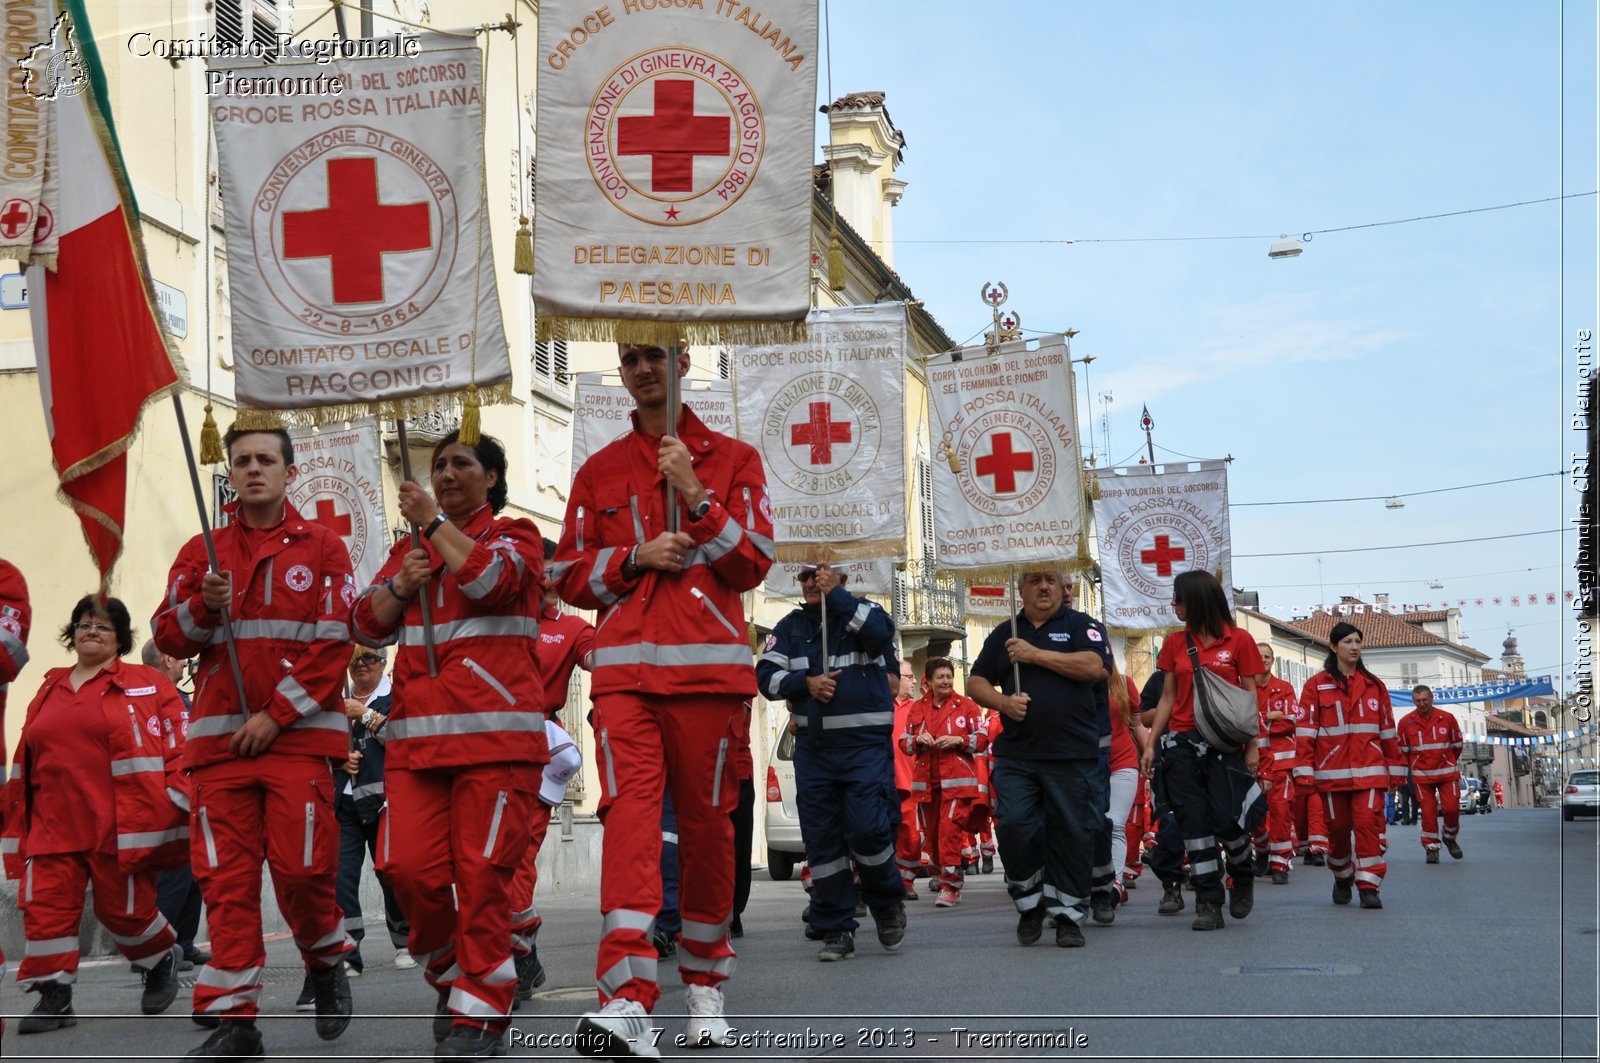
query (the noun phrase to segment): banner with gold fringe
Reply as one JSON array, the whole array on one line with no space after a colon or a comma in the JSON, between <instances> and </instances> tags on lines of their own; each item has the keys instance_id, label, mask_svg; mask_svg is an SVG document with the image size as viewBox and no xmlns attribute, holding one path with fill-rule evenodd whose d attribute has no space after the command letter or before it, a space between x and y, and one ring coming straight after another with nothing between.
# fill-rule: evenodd
<instances>
[{"instance_id":1,"label":"banner with gold fringe","mask_svg":"<svg viewBox=\"0 0 1600 1063\"><path fill-rule=\"evenodd\" d=\"M510 400L511 367L498 298L485 197L483 58L476 44L428 36L416 56L215 67L207 72L227 232L233 351L241 424L261 415L248 409L298 411L289 421L331 423L368 413L392 418L463 406L463 427L479 403Z\"/></svg>"},{"instance_id":2,"label":"banner with gold fringe","mask_svg":"<svg viewBox=\"0 0 1600 1063\"><path fill-rule=\"evenodd\" d=\"M656 344L767 343L799 340L808 306L818 17L816 0L774 0L761 4L595 4L576 0L545 0L540 5L533 290L538 338Z\"/></svg>"}]
</instances>

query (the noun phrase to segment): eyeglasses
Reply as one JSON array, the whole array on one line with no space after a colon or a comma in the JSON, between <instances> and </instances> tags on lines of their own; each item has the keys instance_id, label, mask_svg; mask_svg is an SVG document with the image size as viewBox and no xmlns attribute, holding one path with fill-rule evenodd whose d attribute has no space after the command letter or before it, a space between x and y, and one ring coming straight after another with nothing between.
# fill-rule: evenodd
<instances>
[{"instance_id":1,"label":"eyeglasses","mask_svg":"<svg viewBox=\"0 0 1600 1063\"><path fill-rule=\"evenodd\" d=\"M803 585L804 584L815 581L818 574L814 571L800 573L797 577L797 581Z\"/></svg>"},{"instance_id":2,"label":"eyeglasses","mask_svg":"<svg viewBox=\"0 0 1600 1063\"><path fill-rule=\"evenodd\" d=\"M383 658L374 654L364 654L355 658L352 663L352 666L361 666L379 664L383 663Z\"/></svg>"},{"instance_id":3,"label":"eyeglasses","mask_svg":"<svg viewBox=\"0 0 1600 1063\"><path fill-rule=\"evenodd\" d=\"M104 623L86 622L80 622L74 625L74 630L81 633L85 633L92 632L104 634L112 634L116 631L115 627Z\"/></svg>"}]
</instances>

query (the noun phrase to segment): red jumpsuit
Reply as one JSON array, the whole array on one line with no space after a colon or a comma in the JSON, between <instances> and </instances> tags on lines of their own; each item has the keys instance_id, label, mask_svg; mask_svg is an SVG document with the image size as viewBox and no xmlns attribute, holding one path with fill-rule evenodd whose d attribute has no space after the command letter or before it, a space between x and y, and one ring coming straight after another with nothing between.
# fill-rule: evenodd
<instances>
[{"instance_id":1,"label":"red jumpsuit","mask_svg":"<svg viewBox=\"0 0 1600 1063\"><path fill-rule=\"evenodd\" d=\"M989 805L988 789L980 780L975 756L988 747L988 733L983 727L981 706L965 696L953 693L938 705L931 691L912 704L898 742L903 750L916 755L912 793L919 804L924 804L928 846L937 870L930 881L959 894L965 880L960 868L963 844L969 832L967 825L976 805ZM960 748L942 750L916 744L916 738L924 732L936 738L953 735L962 739Z\"/></svg>"},{"instance_id":2,"label":"red jumpsuit","mask_svg":"<svg viewBox=\"0 0 1600 1063\"><path fill-rule=\"evenodd\" d=\"M896 792L900 803L901 817L896 839L896 861L909 899L915 899L914 880L922 864L923 845L919 803L912 792L915 758L896 741L894 763ZM907 716L915 698L901 697L895 701L893 733L897 736L905 733Z\"/></svg>"},{"instance_id":3,"label":"red jumpsuit","mask_svg":"<svg viewBox=\"0 0 1600 1063\"><path fill-rule=\"evenodd\" d=\"M659 995L651 933L661 904L660 827L663 794L670 788L680 834L680 972L685 983L718 987L732 971L735 955L727 936L733 904L733 826L728 813L738 805L739 786L729 764L749 699L757 693L754 659L740 593L757 588L773 560L771 512L761 461L753 447L709 429L685 406L678 429L710 504L707 514L695 521L678 495L680 528L694 543L677 574L645 569L630 580L623 571L631 550L667 531L665 482L658 468L660 438L634 428L587 460L575 477L553 569L564 601L598 611L591 687L604 834L601 888L602 934L597 957L597 988L602 1006L618 995L652 1009Z\"/></svg>"},{"instance_id":4,"label":"red jumpsuit","mask_svg":"<svg viewBox=\"0 0 1600 1063\"><path fill-rule=\"evenodd\" d=\"M371 594L399 569L412 544L403 539L350 612L354 637L369 647L399 642L394 672L394 707L386 727L387 808L379 862L390 877L411 925L409 947L434 989L449 989L448 1008L455 1019L495 1031L508 1024L517 980L511 953L512 883L529 843L531 815L548 751L540 707L545 695L534 650L544 583L543 541L532 520L497 518L486 503L457 526L474 543L464 564L454 574L426 539L432 576L421 592L429 595L438 676L429 674L419 598L409 600L397 624L382 624L372 609Z\"/></svg>"},{"instance_id":5,"label":"red jumpsuit","mask_svg":"<svg viewBox=\"0 0 1600 1063\"><path fill-rule=\"evenodd\" d=\"M206 904L214 956L195 979L194 1010L245 1022L256 1017L266 961L261 924L261 864L266 856L280 908L307 965L331 969L353 948L335 894L340 830L334 815L330 760L347 758L348 732L342 696L349 651L348 603L355 596L349 556L341 538L322 525L306 521L286 502L282 519L270 529L252 529L237 519L213 533L220 569L232 577L233 600L230 610L247 700L242 707L217 615L205 607L199 587L208 565L201 535L184 545L168 576L168 594L151 623L160 650L181 660L197 656L196 688L187 731L186 763L194 789L190 828L191 864ZM240 759L227 746L247 712L267 712L283 729L264 755Z\"/></svg>"},{"instance_id":6,"label":"red jumpsuit","mask_svg":"<svg viewBox=\"0 0 1600 1063\"><path fill-rule=\"evenodd\" d=\"M7 876L18 883L27 946L18 971L18 984L27 989L43 983L74 983L79 964L79 931L87 885L92 881L95 914L125 958L145 970L163 960L177 938L156 904L156 870L184 863L188 844L187 818L168 790L187 802L187 780L181 777L183 703L175 686L158 670L115 660L74 692L70 683L71 667L49 670L25 716L12 779L6 790L5 864Z\"/></svg>"},{"instance_id":7,"label":"red jumpsuit","mask_svg":"<svg viewBox=\"0 0 1600 1063\"><path fill-rule=\"evenodd\" d=\"M31 622L31 614L26 583L19 570L4 559L0 559L0 765L6 762L4 715L7 691L11 682L16 678L28 660L27 643ZM0 979L6 971L4 954L0 950ZM4 1022L0 1019L0 1034L4 1033ZM0 812L0 828L4 825L3 812Z\"/></svg>"},{"instance_id":8,"label":"red jumpsuit","mask_svg":"<svg viewBox=\"0 0 1600 1063\"><path fill-rule=\"evenodd\" d=\"M1295 695L1293 686L1273 675L1265 688L1258 688L1256 692L1261 727L1257 780L1268 800L1268 815L1257 830L1254 841L1257 856L1267 853L1272 871L1290 872L1294 852L1293 769L1297 757ZM1268 721L1268 712L1283 712L1282 718Z\"/></svg>"},{"instance_id":9,"label":"red jumpsuit","mask_svg":"<svg viewBox=\"0 0 1600 1063\"><path fill-rule=\"evenodd\" d=\"M1401 752L1409 761L1412 781L1421 813L1421 843L1426 851L1438 851L1442 840L1454 840L1458 835L1460 814L1458 761L1464 746L1462 733L1455 716L1435 706L1427 712L1414 711L1401 719L1398 725L1398 739ZM1439 821L1441 808L1443 813L1443 831L1441 836Z\"/></svg>"},{"instance_id":10,"label":"red jumpsuit","mask_svg":"<svg viewBox=\"0 0 1600 1063\"><path fill-rule=\"evenodd\" d=\"M576 614L564 614L556 606L542 611L536 654L539 672L544 684L542 709L547 719L554 721L566 703L572 674L577 667L588 668L587 660L594 643L594 627ZM538 799L530 810L530 842L512 885L512 944L514 955L525 955L531 950L542 922L534 902L537 879L537 857L547 833L553 806Z\"/></svg>"},{"instance_id":11,"label":"red jumpsuit","mask_svg":"<svg viewBox=\"0 0 1600 1063\"><path fill-rule=\"evenodd\" d=\"M1385 794L1391 784L1403 781L1405 773L1386 687L1362 670L1343 678L1323 671L1309 679L1299 701L1305 714L1297 724L1298 761L1296 774L1309 771L1323 800L1329 836L1328 866L1338 882L1353 882L1362 891L1378 891L1385 873Z\"/></svg>"}]
</instances>

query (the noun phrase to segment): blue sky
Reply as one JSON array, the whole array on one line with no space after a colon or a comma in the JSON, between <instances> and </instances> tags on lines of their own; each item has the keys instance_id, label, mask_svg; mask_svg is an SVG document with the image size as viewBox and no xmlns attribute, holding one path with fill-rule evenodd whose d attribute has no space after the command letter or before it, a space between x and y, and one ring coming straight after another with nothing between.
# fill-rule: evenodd
<instances>
[{"instance_id":1,"label":"blue sky","mask_svg":"<svg viewBox=\"0 0 1600 1063\"><path fill-rule=\"evenodd\" d=\"M1139 408L1150 404L1159 458L1234 455L1229 484L1234 502L1395 494L1561 471L1578 436L1563 429L1572 408L1574 331L1595 326L1596 197L1314 237L1298 259L1269 261L1270 237L1596 190L1596 5L1576 1L1382 3L1026 3L981 9L952 2L831 3L832 95L878 89L907 140L904 199L895 212L896 269L955 339L965 341L989 322L977 292L985 281L1005 281L1026 329L1080 329L1073 355L1095 354L1079 413L1102 465L1140 451ZM1235 555L1427 542L1569 528L1576 508L1564 476L1410 499L1397 511L1377 502L1233 509ZM1321 555L1324 594L1387 592L1397 601L1436 601L1572 590L1573 533L1462 545ZM1562 607L1469 607L1463 617L1467 642L1496 657L1510 625L1531 671L1566 672L1573 624ZM1261 592L1263 607L1319 601L1317 554L1234 561L1235 583ZM1241 235L1262 239L1135 243L958 242ZM1100 419L1109 390L1109 457Z\"/></svg>"}]
</instances>

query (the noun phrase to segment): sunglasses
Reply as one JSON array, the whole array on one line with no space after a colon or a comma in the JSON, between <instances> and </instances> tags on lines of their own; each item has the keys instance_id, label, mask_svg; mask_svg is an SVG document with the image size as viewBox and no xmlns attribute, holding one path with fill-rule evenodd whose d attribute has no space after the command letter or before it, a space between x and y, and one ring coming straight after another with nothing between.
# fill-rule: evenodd
<instances>
[{"instance_id":1,"label":"sunglasses","mask_svg":"<svg viewBox=\"0 0 1600 1063\"><path fill-rule=\"evenodd\" d=\"M353 660L352 665L368 665L381 664L384 658L374 654L364 654L357 657Z\"/></svg>"}]
</instances>

